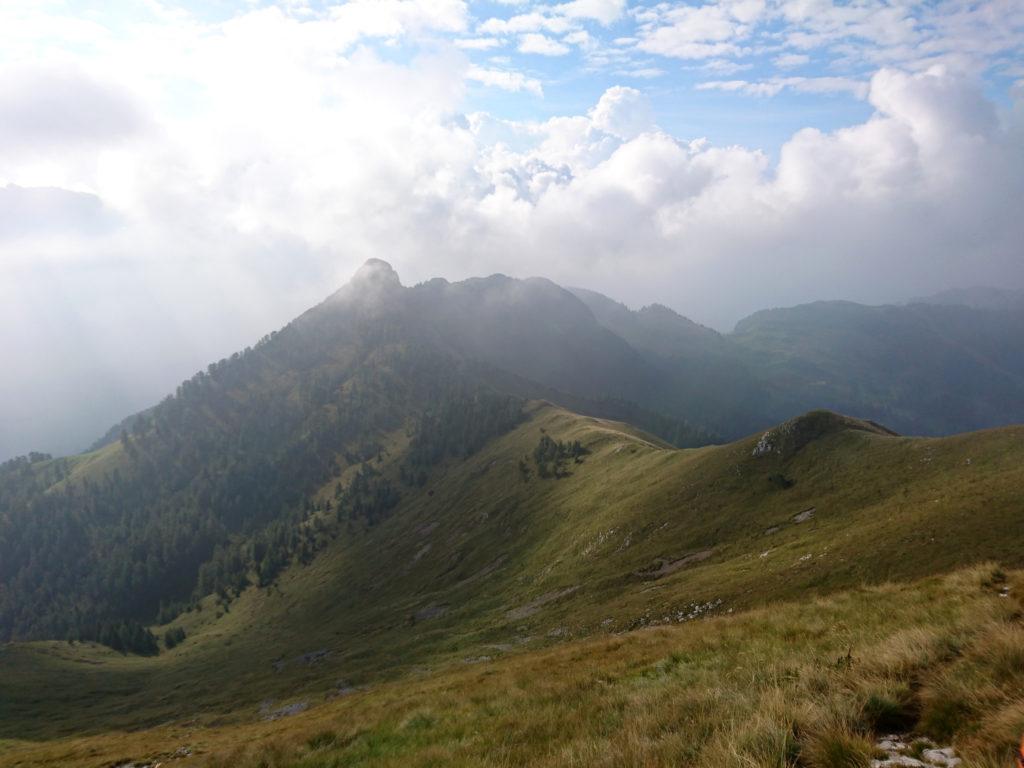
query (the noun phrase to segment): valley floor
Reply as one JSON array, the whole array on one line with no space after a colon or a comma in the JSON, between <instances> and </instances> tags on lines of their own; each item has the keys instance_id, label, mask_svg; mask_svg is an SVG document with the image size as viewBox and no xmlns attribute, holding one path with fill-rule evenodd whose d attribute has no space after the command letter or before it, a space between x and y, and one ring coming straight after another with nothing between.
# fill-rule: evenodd
<instances>
[{"instance_id":1,"label":"valley floor","mask_svg":"<svg viewBox=\"0 0 1024 768\"><path fill-rule=\"evenodd\" d=\"M876 746L879 736L899 733L913 751L915 735L953 746L966 766L1005 767L1024 727L1024 573L985 565L911 583L859 588L816 599L786 603L675 625L604 634L539 650L494 650L495 658L468 658L311 703L310 709L265 720L271 709L220 725L215 718L175 719L155 727L64 738L0 741L0 766L201 766L325 768L329 766L702 766L708 768L791 766L830 768L868 766L886 756ZM57 643L3 648L7 670L13 654L58 654ZM89 664L87 649L80 649L79 664Z\"/></svg>"}]
</instances>

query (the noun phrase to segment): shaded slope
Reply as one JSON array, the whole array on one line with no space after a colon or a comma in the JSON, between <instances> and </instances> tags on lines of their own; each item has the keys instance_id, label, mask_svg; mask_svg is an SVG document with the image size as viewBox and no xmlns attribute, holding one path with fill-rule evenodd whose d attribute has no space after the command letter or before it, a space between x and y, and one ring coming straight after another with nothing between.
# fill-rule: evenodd
<instances>
[{"instance_id":1,"label":"shaded slope","mask_svg":"<svg viewBox=\"0 0 1024 768\"><path fill-rule=\"evenodd\" d=\"M680 415L728 437L734 438L766 425L768 390L757 375L756 370L728 338L694 322L661 305L651 305L635 311L598 293L574 288L572 292L591 309L599 323L624 339L660 371L660 383L651 399L670 413Z\"/></svg>"},{"instance_id":2,"label":"shaded slope","mask_svg":"<svg viewBox=\"0 0 1024 768\"><path fill-rule=\"evenodd\" d=\"M446 430L465 428L459 450L471 450L479 434L502 431L516 422L518 405L487 388L454 357L431 345L416 342L413 324L396 309L397 279L383 263L370 263L341 292L252 348L213 365L181 385L175 395L137 418L117 439L90 455L50 461L13 462L0 470L0 638L83 637L144 651L124 638L138 634L138 622L150 622L212 592L227 595L253 580L266 583L293 557L307 557L316 546L316 532L304 523L312 513L311 494L379 454L388 435L407 432L413 436L432 413L465 402L459 416ZM392 507L398 490L374 480L371 499L362 505L360 516L372 522ZM447 451L420 452L414 460L429 463Z\"/></svg>"}]
</instances>

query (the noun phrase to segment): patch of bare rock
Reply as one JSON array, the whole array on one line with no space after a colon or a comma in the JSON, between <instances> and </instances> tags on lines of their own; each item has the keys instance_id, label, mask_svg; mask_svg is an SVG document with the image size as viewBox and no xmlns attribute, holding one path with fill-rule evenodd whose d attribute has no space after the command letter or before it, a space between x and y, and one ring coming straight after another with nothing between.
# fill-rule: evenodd
<instances>
[{"instance_id":1,"label":"patch of bare rock","mask_svg":"<svg viewBox=\"0 0 1024 768\"><path fill-rule=\"evenodd\" d=\"M952 747L939 747L929 740L921 738L910 740L900 735L889 735L880 739L876 744L876 750L880 753L884 753L886 757L877 757L871 761L872 768L880 768L901 766L908 768L955 768L961 765L962 760L956 756Z\"/></svg>"}]
</instances>

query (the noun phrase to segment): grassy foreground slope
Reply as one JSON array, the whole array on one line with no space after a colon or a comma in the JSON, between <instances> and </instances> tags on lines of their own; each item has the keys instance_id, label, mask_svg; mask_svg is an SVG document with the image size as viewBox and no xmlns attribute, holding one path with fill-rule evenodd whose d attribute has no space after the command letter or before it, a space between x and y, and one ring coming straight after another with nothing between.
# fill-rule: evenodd
<instances>
[{"instance_id":1,"label":"grassy foreground slope","mask_svg":"<svg viewBox=\"0 0 1024 768\"><path fill-rule=\"evenodd\" d=\"M691 623L586 639L473 665L457 664L358 691L290 718L201 728L186 719L137 732L115 732L42 743L10 742L0 764L84 766L135 764L318 768L345 766L653 766L850 768L869 765L878 734L911 731L954 746L969 766L1006 766L1024 724L1024 636L1020 598L1024 576L988 565L911 584L878 586Z\"/></svg>"},{"instance_id":2,"label":"grassy foreground slope","mask_svg":"<svg viewBox=\"0 0 1024 768\"><path fill-rule=\"evenodd\" d=\"M329 701L367 701L367 729L378 709L385 728L388 702L425 680L443 690L454 671L508 655L508 665L562 663L576 652L544 648L584 638L581 662L604 642L646 645L660 633L618 634L653 625L688 624L685 637L706 638L729 626L738 645L754 618L691 623L693 619L875 583L912 580L987 560L1023 565L1024 428L1009 428L940 439L901 438L875 426L820 411L728 446L678 451L621 424L585 418L545 404L534 404L525 423L465 460L442 464L382 522L371 529L340 529L309 565L293 565L270 588L252 588L226 606L207 598L203 607L174 621L188 632L187 641L155 658L126 657L91 644L33 643L0 647L0 737L30 744L6 747L9 755L50 754L54 745L89 734L103 755L127 738L110 732L156 727L149 745L170 737L212 744L301 727ZM541 476L531 454L545 435L568 444L578 440L590 453L564 464L558 478ZM919 594L894 587L857 598L890 621L885 632L899 632L901 604L884 605L889 595ZM540 742L542 750L567 748L556 723ZM293 709L313 711L257 726L263 717ZM814 603L786 608L790 616L814 617ZM469 738L475 726L456 717L451 725ZM387 454L400 457L403 439L397 434ZM608 738L623 739L612 719ZM870 627L870 616L845 620ZM522 707L544 709L545 697ZM75 752L85 764L104 764Z\"/></svg>"}]
</instances>

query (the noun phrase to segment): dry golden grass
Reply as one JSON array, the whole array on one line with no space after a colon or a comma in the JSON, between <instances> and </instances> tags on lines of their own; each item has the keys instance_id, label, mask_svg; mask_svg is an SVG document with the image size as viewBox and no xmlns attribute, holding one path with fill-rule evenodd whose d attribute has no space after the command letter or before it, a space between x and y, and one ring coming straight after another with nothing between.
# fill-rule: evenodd
<instances>
[{"instance_id":1,"label":"dry golden grass","mask_svg":"<svg viewBox=\"0 0 1024 768\"><path fill-rule=\"evenodd\" d=\"M169 765L244 768L326 768L330 766L571 766L604 767L689 765L698 768L858 768L869 765L877 733L911 729L955 745L971 766L1002 766L1024 727L1024 628L1018 595L1024 594L1024 573L1006 575L1007 598L990 581L997 568L984 566L913 584L865 588L802 603L781 604L732 616L593 638L477 664L455 664L425 676L411 676L320 705L302 714L276 721L223 726L177 723L136 733L115 733L37 744L9 744L0 765L104 766L130 759L164 759ZM195 750L187 759L170 759L181 746Z\"/></svg>"}]
</instances>

